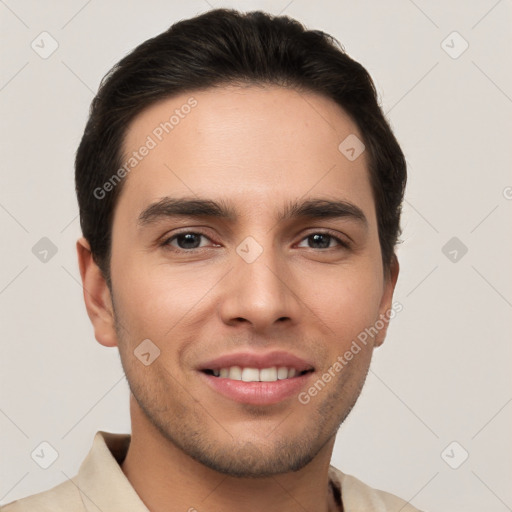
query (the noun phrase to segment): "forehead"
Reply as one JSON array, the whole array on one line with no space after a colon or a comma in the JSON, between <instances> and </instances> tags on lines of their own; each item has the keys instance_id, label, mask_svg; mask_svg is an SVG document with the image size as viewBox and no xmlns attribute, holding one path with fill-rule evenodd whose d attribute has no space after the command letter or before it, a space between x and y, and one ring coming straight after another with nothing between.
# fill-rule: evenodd
<instances>
[{"instance_id":1,"label":"forehead","mask_svg":"<svg viewBox=\"0 0 512 512\"><path fill-rule=\"evenodd\" d=\"M341 199L356 199L363 203L372 199L364 151L356 160L350 160L339 149L340 143L350 137L362 138L357 126L343 109L332 100L321 95L274 86L226 86L182 94L162 100L146 109L134 119L128 128L123 145L123 164L132 161L134 167L126 166L128 171L118 207L124 201L140 211L149 203L165 196L193 195L212 198L235 199L247 205L256 203L270 205L271 201L302 197L310 192L316 195L327 193Z\"/></svg>"}]
</instances>

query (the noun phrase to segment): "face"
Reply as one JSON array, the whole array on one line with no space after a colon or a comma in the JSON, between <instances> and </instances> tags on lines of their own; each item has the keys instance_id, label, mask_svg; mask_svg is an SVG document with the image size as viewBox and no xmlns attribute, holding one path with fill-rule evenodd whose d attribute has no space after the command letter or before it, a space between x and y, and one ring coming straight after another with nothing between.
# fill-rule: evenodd
<instances>
[{"instance_id":1,"label":"face","mask_svg":"<svg viewBox=\"0 0 512 512\"><path fill-rule=\"evenodd\" d=\"M365 153L349 160L337 147L349 135L361 136L355 124L332 100L310 93L300 93L280 87L229 87L186 94L162 101L141 113L129 127L123 147L127 161L136 152L145 154L127 176L114 214L111 258L112 298L116 322L116 339L126 375L138 407L170 442L208 467L233 476L265 476L303 468L331 440L361 392L374 347L383 341L385 328L365 341L349 361L344 356L358 336L390 309L396 273L386 279L382 266L376 218ZM171 128L164 124L175 113Z\"/></svg>"}]
</instances>

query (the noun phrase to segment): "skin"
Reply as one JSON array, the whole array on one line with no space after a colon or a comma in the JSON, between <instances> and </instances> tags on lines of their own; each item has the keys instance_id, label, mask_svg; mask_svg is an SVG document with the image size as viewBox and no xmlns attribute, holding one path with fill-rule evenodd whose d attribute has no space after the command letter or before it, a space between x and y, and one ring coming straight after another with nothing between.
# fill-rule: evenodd
<instances>
[{"instance_id":1,"label":"skin","mask_svg":"<svg viewBox=\"0 0 512 512\"><path fill-rule=\"evenodd\" d=\"M122 470L150 511L217 510L238 511L242 502L246 511L336 511L329 489L327 473L337 430L359 397L374 349L385 339L385 327L305 406L294 396L270 406L239 404L210 389L198 376L197 366L208 359L239 350L287 350L311 362L316 369L308 384L314 383L350 346L359 333L376 322L390 308L399 268L395 258L388 274L382 267L376 215L365 154L350 162L337 147L351 133L363 139L355 124L339 106L324 96L272 86L229 86L172 97L147 108L129 125L124 145L126 156L141 146L156 127L193 95L199 104L128 174L114 213L111 262L112 292L94 262L86 239L76 242L86 305L99 344L118 348L131 391L132 440ZM224 200L237 212L237 220L181 217L167 218L143 227L137 221L143 209L166 196ZM287 202L312 198L345 200L363 210L367 224L348 218L274 220ZM160 355L150 366L144 366L133 351L146 338L160 348ZM264 250L250 265L235 250L250 235ZM198 250L178 239L159 245L178 231L205 234L195 239ZM327 231L352 245L347 249L328 236L317 242L310 236Z\"/></svg>"}]
</instances>

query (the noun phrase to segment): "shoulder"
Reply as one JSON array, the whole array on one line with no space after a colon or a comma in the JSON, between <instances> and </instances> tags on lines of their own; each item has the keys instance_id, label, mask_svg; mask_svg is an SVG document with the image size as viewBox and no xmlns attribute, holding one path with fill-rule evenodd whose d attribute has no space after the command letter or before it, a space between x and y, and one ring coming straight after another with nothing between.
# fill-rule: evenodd
<instances>
[{"instance_id":1,"label":"shoulder","mask_svg":"<svg viewBox=\"0 0 512 512\"><path fill-rule=\"evenodd\" d=\"M331 465L329 469L329 476L340 484L342 499L346 511L355 512L369 511L376 512L421 512L408 502L394 495L384 491L372 488L352 475L346 474Z\"/></svg>"},{"instance_id":2,"label":"shoulder","mask_svg":"<svg viewBox=\"0 0 512 512\"><path fill-rule=\"evenodd\" d=\"M84 512L85 509L76 486L72 479L61 483L54 487L45 491L22 498L0 507L1 512Z\"/></svg>"}]
</instances>

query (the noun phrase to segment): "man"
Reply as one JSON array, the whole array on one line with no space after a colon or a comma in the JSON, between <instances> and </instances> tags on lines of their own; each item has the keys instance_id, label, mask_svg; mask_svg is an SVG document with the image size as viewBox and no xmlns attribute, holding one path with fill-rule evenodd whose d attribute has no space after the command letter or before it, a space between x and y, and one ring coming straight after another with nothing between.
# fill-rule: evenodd
<instances>
[{"instance_id":1,"label":"man","mask_svg":"<svg viewBox=\"0 0 512 512\"><path fill-rule=\"evenodd\" d=\"M130 388L132 435L97 432L91 450L75 478L52 489L5 506L5 511L232 511L417 511L401 498L373 489L329 465L337 431L356 402L364 383L374 349L382 344L395 307L393 293L399 270L394 251L407 172L403 154L378 105L373 83L365 69L347 56L331 37L319 31L309 31L296 21L259 12L243 14L232 10L215 10L175 24L168 31L142 44L117 64L102 83L76 156L76 184L83 236L76 244L86 306L98 342L107 347L117 346Z\"/></svg>"}]
</instances>

